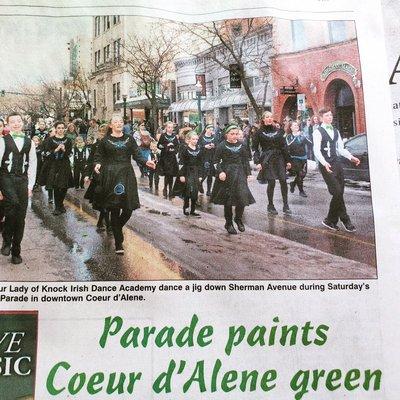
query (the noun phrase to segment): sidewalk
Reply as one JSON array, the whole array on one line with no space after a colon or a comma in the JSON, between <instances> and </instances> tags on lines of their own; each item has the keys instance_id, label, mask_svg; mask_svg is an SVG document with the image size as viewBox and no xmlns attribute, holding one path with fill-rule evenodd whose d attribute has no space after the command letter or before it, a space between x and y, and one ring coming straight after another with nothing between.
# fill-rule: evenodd
<instances>
[{"instance_id":1,"label":"sidewalk","mask_svg":"<svg viewBox=\"0 0 400 400\"><path fill-rule=\"evenodd\" d=\"M228 235L224 228L224 219L210 214L201 213L202 219L184 216L180 208L165 200L144 191L140 190L141 208L135 211L127 227L156 247L168 257L177 262L181 266L180 274L187 279L230 279L234 280L281 279L359 279L376 277L376 269L368 265L326 253L298 243L273 235L248 228L244 234ZM83 198L83 193L70 190L66 198L87 213L95 214L90 205Z\"/></svg>"}]
</instances>

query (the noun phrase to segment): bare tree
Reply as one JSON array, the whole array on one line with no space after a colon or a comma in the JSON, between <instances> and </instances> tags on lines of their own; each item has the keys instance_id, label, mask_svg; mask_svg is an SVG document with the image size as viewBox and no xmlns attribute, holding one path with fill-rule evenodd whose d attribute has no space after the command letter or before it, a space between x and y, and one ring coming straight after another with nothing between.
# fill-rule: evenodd
<instances>
[{"instance_id":1,"label":"bare tree","mask_svg":"<svg viewBox=\"0 0 400 400\"><path fill-rule=\"evenodd\" d=\"M161 25L153 24L149 29L150 33L143 36L136 34L129 37L124 44L124 53L123 60L126 64L127 69L132 77L133 81L145 95L150 103L152 120L152 125L155 133L158 127L158 114L161 106L160 102L166 100L166 92L168 88L167 81L168 74L172 71L173 65L173 61L179 51L176 45L176 37L171 30L167 30Z\"/></svg>"},{"instance_id":2,"label":"bare tree","mask_svg":"<svg viewBox=\"0 0 400 400\"><path fill-rule=\"evenodd\" d=\"M272 18L244 18L197 24L180 23L181 30L192 37L183 48L185 52L204 59L205 70L209 71L216 68L222 68L229 71L231 64L236 64L236 70L242 86L250 102L258 117L261 117L266 100L268 86L270 79L270 57L273 51L272 32ZM258 104L251 89L251 84L247 78L252 78L257 74L264 87L262 105ZM198 50L193 52L193 48Z\"/></svg>"},{"instance_id":3,"label":"bare tree","mask_svg":"<svg viewBox=\"0 0 400 400\"><path fill-rule=\"evenodd\" d=\"M42 77L36 86L20 84L18 88L7 93L4 101L0 102L2 111L6 113L14 110L31 116L34 121L39 117L62 119L69 115L70 110L84 110L87 106L89 99L88 79L82 71L72 77L66 77L60 82L49 81Z\"/></svg>"}]
</instances>

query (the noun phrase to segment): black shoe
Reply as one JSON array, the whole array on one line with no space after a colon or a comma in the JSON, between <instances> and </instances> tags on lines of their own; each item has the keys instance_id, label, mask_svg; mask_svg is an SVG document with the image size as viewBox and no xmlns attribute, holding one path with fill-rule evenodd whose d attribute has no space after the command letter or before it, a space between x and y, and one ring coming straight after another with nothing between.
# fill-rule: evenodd
<instances>
[{"instance_id":1,"label":"black shoe","mask_svg":"<svg viewBox=\"0 0 400 400\"><path fill-rule=\"evenodd\" d=\"M336 231L340 230L339 229L337 225L337 224L334 223L329 221L330 220L324 219L322 222L323 225L331 230Z\"/></svg>"},{"instance_id":2,"label":"black shoe","mask_svg":"<svg viewBox=\"0 0 400 400\"><path fill-rule=\"evenodd\" d=\"M63 206L61 207L60 208L60 212L62 213L66 213L66 210L64 206Z\"/></svg>"},{"instance_id":3,"label":"black shoe","mask_svg":"<svg viewBox=\"0 0 400 400\"><path fill-rule=\"evenodd\" d=\"M113 231L111 226L107 226L106 229L107 234L112 234L113 232Z\"/></svg>"},{"instance_id":4,"label":"black shoe","mask_svg":"<svg viewBox=\"0 0 400 400\"><path fill-rule=\"evenodd\" d=\"M5 256L9 256L11 252L11 245L4 243L3 244L1 248L1 254Z\"/></svg>"},{"instance_id":5,"label":"black shoe","mask_svg":"<svg viewBox=\"0 0 400 400\"><path fill-rule=\"evenodd\" d=\"M48 204L53 204L54 203L53 199L48 199Z\"/></svg>"},{"instance_id":6,"label":"black shoe","mask_svg":"<svg viewBox=\"0 0 400 400\"><path fill-rule=\"evenodd\" d=\"M13 264L20 264L22 263L22 259L20 255L12 255L11 262Z\"/></svg>"},{"instance_id":7,"label":"black shoe","mask_svg":"<svg viewBox=\"0 0 400 400\"><path fill-rule=\"evenodd\" d=\"M289 205L284 205L283 208L283 213L288 215L292 214L292 212L289 207Z\"/></svg>"},{"instance_id":8,"label":"black shoe","mask_svg":"<svg viewBox=\"0 0 400 400\"><path fill-rule=\"evenodd\" d=\"M295 182L290 182L289 187L290 185L290 192L293 193L294 193L296 184Z\"/></svg>"},{"instance_id":9,"label":"black shoe","mask_svg":"<svg viewBox=\"0 0 400 400\"><path fill-rule=\"evenodd\" d=\"M304 191L300 191L299 194L301 197L307 198L308 197L306 193Z\"/></svg>"},{"instance_id":10,"label":"black shoe","mask_svg":"<svg viewBox=\"0 0 400 400\"><path fill-rule=\"evenodd\" d=\"M204 189L200 184L198 191L199 189L199 193L204 194Z\"/></svg>"},{"instance_id":11,"label":"black shoe","mask_svg":"<svg viewBox=\"0 0 400 400\"><path fill-rule=\"evenodd\" d=\"M56 209L53 211L53 215L56 216L58 216L64 213L63 212L61 209Z\"/></svg>"},{"instance_id":12,"label":"black shoe","mask_svg":"<svg viewBox=\"0 0 400 400\"><path fill-rule=\"evenodd\" d=\"M352 221L345 221L347 222L341 221L343 226L344 226L344 229L348 232L355 232L356 230L355 226L350 222Z\"/></svg>"},{"instance_id":13,"label":"black shoe","mask_svg":"<svg viewBox=\"0 0 400 400\"><path fill-rule=\"evenodd\" d=\"M201 218L201 215L198 213L194 211L190 212L190 215L198 218Z\"/></svg>"},{"instance_id":14,"label":"black shoe","mask_svg":"<svg viewBox=\"0 0 400 400\"><path fill-rule=\"evenodd\" d=\"M183 214L187 216L189 215L189 210L188 212L187 208L183 207Z\"/></svg>"},{"instance_id":15,"label":"black shoe","mask_svg":"<svg viewBox=\"0 0 400 400\"><path fill-rule=\"evenodd\" d=\"M268 205L267 209L268 213L274 215L278 215L278 213L275 207L273 206L275 205L270 205L272 204Z\"/></svg>"},{"instance_id":16,"label":"black shoe","mask_svg":"<svg viewBox=\"0 0 400 400\"><path fill-rule=\"evenodd\" d=\"M244 232L245 231L245 227L241 219L235 219L235 223L237 224L238 229L240 232Z\"/></svg>"},{"instance_id":17,"label":"black shoe","mask_svg":"<svg viewBox=\"0 0 400 400\"><path fill-rule=\"evenodd\" d=\"M124 254L124 250L122 244L116 244L115 247L115 253L119 255L123 255Z\"/></svg>"},{"instance_id":18,"label":"black shoe","mask_svg":"<svg viewBox=\"0 0 400 400\"><path fill-rule=\"evenodd\" d=\"M237 232L232 223L226 223L225 226L225 228L229 234L237 234Z\"/></svg>"},{"instance_id":19,"label":"black shoe","mask_svg":"<svg viewBox=\"0 0 400 400\"><path fill-rule=\"evenodd\" d=\"M97 232L102 232L106 230L106 229L103 224L97 224L96 229Z\"/></svg>"},{"instance_id":20,"label":"black shoe","mask_svg":"<svg viewBox=\"0 0 400 400\"><path fill-rule=\"evenodd\" d=\"M207 191L206 194L206 196L209 196L207 197L211 196L211 192L209 191Z\"/></svg>"}]
</instances>

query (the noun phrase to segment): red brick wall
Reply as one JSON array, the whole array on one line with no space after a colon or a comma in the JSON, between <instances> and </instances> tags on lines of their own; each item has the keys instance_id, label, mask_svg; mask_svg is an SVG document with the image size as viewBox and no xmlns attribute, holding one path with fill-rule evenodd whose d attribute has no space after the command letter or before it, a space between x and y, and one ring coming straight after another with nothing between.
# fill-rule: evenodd
<instances>
[{"instance_id":1,"label":"red brick wall","mask_svg":"<svg viewBox=\"0 0 400 400\"><path fill-rule=\"evenodd\" d=\"M315 113L324 106L333 106L334 99L330 98L328 87L330 83L336 79L344 80L350 87L353 93L355 102L355 127L356 133L366 132L364 102L362 84L358 89L355 85L350 75L342 71L336 71L330 74L325 81L321 80L320 75L326 66L335 61L340 61L347 62L354 66L357 70L356 79L362 82L362 78L358 47L356 39L351 41L300 52L279 55L272 59L272 76L275 92L279 93L279 88L283 86L294 86L298 84L297 89L299 93L306 93L307 105ZM280 120L285 117L282 113L285 102L289 96L278 94L273 100L273 110L275 119ZM312 93L310 87L312 83L316 88L316 93Z\"/></svg>"}]
</instances>

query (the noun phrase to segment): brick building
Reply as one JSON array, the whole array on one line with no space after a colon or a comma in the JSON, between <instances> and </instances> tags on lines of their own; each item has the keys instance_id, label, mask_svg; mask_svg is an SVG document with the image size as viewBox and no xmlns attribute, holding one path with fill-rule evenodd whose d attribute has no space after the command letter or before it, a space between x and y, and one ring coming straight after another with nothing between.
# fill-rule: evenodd
<instances>
[{"instance_id":1,"label":"brick building","mask_svg":"<svg viewBox=\"0 0 400 400\"><path fill-rule=\"evenodd\" d=\"M276 119L281 121L288 115L294 119L299 112L297 105L297 94L305 94L306 104L306 115L316 114L321 107L327 106L332 108L334 115L334 123L342 133L343 137L350 137L356 134L366 132L363 90L358 45L355 33L354 23L350 21L286 21L291 24L292 35L286 34L286 38L294 38L286 42L285 47L272 58L272 74L274 86L273 111ZM296 94L282 94L283 87L293 89ZM318 42L310 42L307 37L312 35L314 41L318 37ZM299 29L299 23L303 23L301 33ZM300 36L302 42L298 42Z\"/></svg>"}]
</instances>

